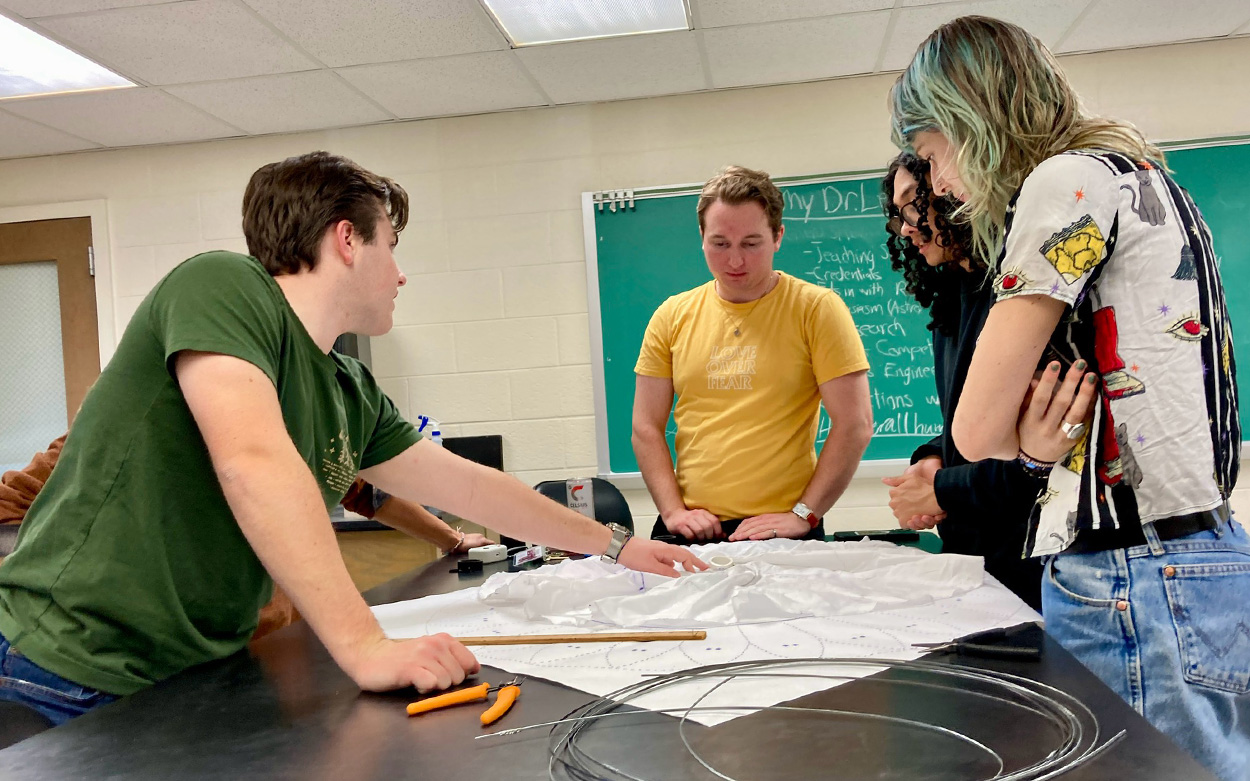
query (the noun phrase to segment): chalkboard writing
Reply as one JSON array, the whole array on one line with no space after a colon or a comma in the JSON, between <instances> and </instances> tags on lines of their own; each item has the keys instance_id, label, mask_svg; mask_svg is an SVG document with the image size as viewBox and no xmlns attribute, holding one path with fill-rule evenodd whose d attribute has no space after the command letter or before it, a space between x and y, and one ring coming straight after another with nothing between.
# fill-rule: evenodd
<instances>
[{"instance_id":1,"label":"chalkboard writing","mask_svg":"<svg viewBox=\"0 0 1250 781\"><path fill-rule=\"evenodd\" d=\"M836 292L848 306L869 357L875 438L896 437L929 439L941 432L941 419L937 406L928 315L905 291L903 279L890 268L879 201L868 197L880 191L880 179L866 181L826 183L817 190L783 187L786 200L784 256L779 255L777 267L788 271L791 259L798 262L804 273L795 275ZM829 420L823 412L818 442L823 442ZM910 455L915 443L904 446L905 452L877 457L904 457ZM870 450L891 450L880 444Z\"/></svg>"}]
</instances>

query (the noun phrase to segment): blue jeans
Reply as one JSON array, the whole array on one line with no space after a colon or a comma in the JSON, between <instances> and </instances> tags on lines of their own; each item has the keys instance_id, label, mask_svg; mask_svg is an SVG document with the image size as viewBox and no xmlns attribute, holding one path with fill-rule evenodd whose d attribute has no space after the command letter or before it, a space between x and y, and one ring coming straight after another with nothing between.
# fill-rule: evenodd
<instances>
[{"instance_id":1,"label":"blue jeans","mask_svg":"<svg viewBox=\"0 0 1250 781\"><path fill-rule=\"evenodd\" d=\"M1219 529L1161 542L1151 527L1146 528L1147 544L1124 549L1049 557L1043 579L1042 599L1047 631L1154 726L1169 736L1222 779L1244 781L1250 777L1250 539L1239 523L1228 522Z\"/></svg>"},{"instance_id":2,"label":"blue jeans","mask_svg":"<svg viewBox=\"0 0 1250 781\"><path fill-rule=\"evenodd\" d=\"M0 700L17 702L37 711L57 725L61 724L93 708L118 699L116 695L108 694L76 684L45 670L29 660L0 635Z\"/></svg>"}]
</instances>

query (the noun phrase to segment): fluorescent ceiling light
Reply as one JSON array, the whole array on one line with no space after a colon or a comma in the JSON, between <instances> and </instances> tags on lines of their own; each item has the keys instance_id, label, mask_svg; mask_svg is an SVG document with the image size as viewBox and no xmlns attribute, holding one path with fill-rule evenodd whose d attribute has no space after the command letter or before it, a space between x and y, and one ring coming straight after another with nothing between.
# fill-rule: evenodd
<instances>
[{"instance_id":1,"label":"fluorescent ceiling light","mask_svg":"<svg viewBox=\"0 0 1250 781\"><path fill-rule=\"evenodd\" d=\"M546 43L690 29L684 0L481 0L515 47Z\"/></svg>"},{"instance_id":2,"label":"fluorescent ceiling light","mask_svg":"<svg viewBox=\"0 0 1250 781\"><path fill-rule=\"evenodd\" d=\"M71 51L0 14L0 98L136 86L136 84Z\"/></svg>"}]
</instances>

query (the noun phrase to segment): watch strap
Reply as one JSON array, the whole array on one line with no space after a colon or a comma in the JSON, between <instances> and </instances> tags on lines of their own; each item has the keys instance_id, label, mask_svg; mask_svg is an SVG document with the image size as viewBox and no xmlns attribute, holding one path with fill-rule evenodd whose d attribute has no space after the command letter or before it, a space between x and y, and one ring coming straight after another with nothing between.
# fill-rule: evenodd
<instances>
[{"instance_id":1,"label":"watch strap","mask_svg":"<svg viewBox=\"0 0 1250 781\"><path fill-rule=\"evenodd\" d=\"M808 507L803 502L797 502L790 511L808 523L810 528L814 529L819 523L821 519Z\"/></svg>"},{"instance_id":2,"label":"watch strap","mask_svg":"<svg viewBox=\"0 0 1250 781\"><path fill-rule=\"evenodd\" d=\"M623 548L628 541L633 536L633 532L621 525L613 523L608 523L607 527L614 532L605 552L601 555L601 559L610 563L616 563Z\"/></svg>"}]
</instances>

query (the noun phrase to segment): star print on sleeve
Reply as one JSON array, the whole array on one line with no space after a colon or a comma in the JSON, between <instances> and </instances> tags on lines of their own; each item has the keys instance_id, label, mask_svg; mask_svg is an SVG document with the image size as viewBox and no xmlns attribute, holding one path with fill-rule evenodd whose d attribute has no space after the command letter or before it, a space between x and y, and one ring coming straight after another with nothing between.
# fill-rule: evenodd
<instances>
[{"instance_id":1,"label":"star print on sleeve","mask_svg":"<svg viewBox=\"0 0 1250 781\"><path fill-rule=\"evenodd\" d=\"M1081 201L1085 198L1085 194L1083 188L1081 189L1077 189L1074 194L1075 197L1075 201L1079 203Z\"/></svg>"}]
</instances>

